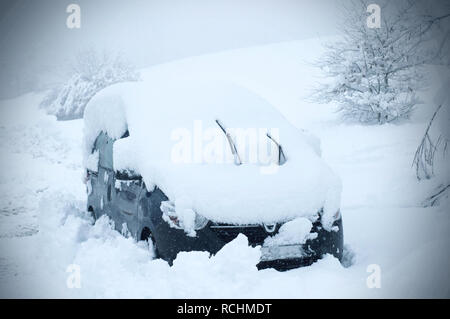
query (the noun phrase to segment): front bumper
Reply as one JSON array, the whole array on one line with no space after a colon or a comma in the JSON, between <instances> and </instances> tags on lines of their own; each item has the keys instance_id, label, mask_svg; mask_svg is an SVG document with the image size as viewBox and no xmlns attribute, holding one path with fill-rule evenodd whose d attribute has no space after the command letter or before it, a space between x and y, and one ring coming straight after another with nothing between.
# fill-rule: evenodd
<instances>
[{"instance_id":1,"label":"front bumper","mask_svg":"<svg viewBox=\"0 0 450 319\"><path fill-rule=\"evenodd\" d=\"M273 246L269 247L261 246L261 257L260 262L256 265L259 270L267 268L273 268L280 271L287 270L304 266L307 266L311 264L315 261L314 255L306 251L305 250L303 245L285 245L281 246Z\"/></svg>"},{"instance_id":2,"label":"front bumper","mask_svg":"<svg viewBox=\"0 0 450 319\"><path fill-rule=\"evenodd\" d=\"M321 258L326 254L331 254L341 261L343 254L343 227L342 218L334 222L332 231L326 231L319 222L314 223L311 232L317 233L318 235L315 239L309 240L303 245L276 246L272 247L262 247L261 250L262 253L261 260L257 265L259 270L269 268L273 268L280 271L284 271L300 267L309 266Z\"/></svg>"},{"instance_id":3,"label":"front bumper","mask_svg":"<svg viewBox=\"0 0 450 319\"><path fill-rule=\"evenodd\" d=\"M271 261L279 259L290 259L303 258L309 255L304 251L303 245L283 245L279 246L261 246L261 261Z\"/></svg>"},{"instance_id":4,"label":"front bumper","mask_svg":"<svg viewBox=\"0 0 450 319\"><path fill-rule=\"evenodd\" d=\"M160 257L166 260L171 264L179 252L184 251L207 251L213 254L217 253L223 246L235 238L240 232L247 236L250 245L255 246L261 246L261 261L257 264L258 269L270 268L274 268L278 270L288 270L294 268L310 265L319 259L325 254L331 254L340 260L342 258L343 242L343 236L342 219L338 219L332 226L337 226L338 231L327 231L323 229L320 222L314 223L311 232L316 232L318 236L302 245L277 246L267 247L263 246L264 239L270 236L264 230L263 226L241 227L220 227L209 225L197 232L197 237L190 237L186 236L183 230L170 228L165 221L159 224L154 233L157 248ZM280 224L275 231L272 235L277 234Z\"/></svg>"},{"instance_id":5,"label":"front bumper","mask_svg":"<svg viewBox=\"0 0 450 319\"><path fill-rule=\"evenodd\" d=\"M306 256L308 257L296 258L284 259L280 259L265 261L260 261L257 265L258 270L266 269L268 268L272 268L279 271L285 271L301 267L309 266L319 259L318 257L314 256Z\"/></svg>"}]
</instances>

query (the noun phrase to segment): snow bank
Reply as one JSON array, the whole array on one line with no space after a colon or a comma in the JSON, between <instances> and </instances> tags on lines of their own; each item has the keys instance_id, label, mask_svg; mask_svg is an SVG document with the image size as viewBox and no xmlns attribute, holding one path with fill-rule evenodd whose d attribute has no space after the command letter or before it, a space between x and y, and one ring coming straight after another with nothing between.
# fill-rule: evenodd
<instances>
[{"instance_id":1,"label":"snow bank","mask_svg":"<svg viewBox=\"0 0 450 319\"><path fill-rule=\"evenodd\" d=\"M283 273L270 269L258 271L256 266L260 259L261 254L260 247L250 247L245 235L240 235L234 240L223 247L217 254L212 256L206 252L180 252L171 266L161 259L154 259L153 249L144 242L136 242L131 238L126 238L114 229L113 223L107 216L103 216L94 223L83 207L83 203L75 200L72 196L59 193L48 194L40 203L41 221L40 232L35 236L15 242L15 249L28 250L28 254L13 254L12 262L21 262L20 277L9 276L10 281L1 282L7 289L0 292L10 297L71 298L227 298L234 296L241 298L271 298L300 296L306 294L322 294L335 284L328 279L323 280L324 272L335 277L343 285L351 278L350 273L340 265L339 261L331 256L327 256L312 267L298 269ZM78 269L80 275L79 288L70 288L72 269ZM11 251L5 251L6 256L10 257ZM34 263L29 262L31 255ZM45 282L46 289L41 288Z\"/></svg>"},{"instance_id":2,"label":"snow bank","mask_svg":"<svg viewBox=\"0 0 450 319\"><path fill-rule=\"evenodd\" d=\"M82 136L83 121L76 121L58 122L54 116L47 115L37 107L42 97L42 93L30 93L13 99L0 101L0 171L0 236L26 236L38 232L38 227L36 218L39 200L46 191L63 190L84 198L86 193L84 185L80 184L82 171L80 147Z\"/></svg>"},{"instance_id":3,"label":"snow bank","mask_svg":"<svg viewBox=\"0 0 450 319\"><path fill-rule=\"evenodd\" d=\"M105 131L113 138L119 138L128 128L130 136L115 143L113 149L115 170L132 169L141 174L147 184L157 184L174 203L180 198L188 198L194 211L213 221L233 223L266 223L290 220L296 217L314 214L324 207L325 228L331 225L333 216L339 208L341 187L339 179L320 158L320 145L314 137L304 134L293 126L264 99L248 90L231 83L194 78L189 81L185 79L176 81L171 78L148 80L143 83L121 84L107 88L93 98L85 110L85 157L89 156L94 141L100 131ZM227 139L216 123L218 118L232 134L243 165L235 166ZM265 136L268 131L282 146L288 160L282 167L274 163L274 143Z\"/></svg>"}]
</instances>

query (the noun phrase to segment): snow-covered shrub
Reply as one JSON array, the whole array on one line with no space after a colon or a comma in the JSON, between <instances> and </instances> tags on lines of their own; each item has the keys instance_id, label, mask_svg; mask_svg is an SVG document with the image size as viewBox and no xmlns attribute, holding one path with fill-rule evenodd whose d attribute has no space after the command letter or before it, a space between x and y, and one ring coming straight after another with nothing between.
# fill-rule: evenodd
<instances>
[{"instance_id":1,"label":"snow-covered shrub","mask_svg":"<svg viewBox=\"0 0 450 319\"><path fill-rule=\"evenodd\" d=\"M422 70L422 66L438 57L440 53L439 46L431 42L433 29L441 20L445 18L419 14L416 1L401 1L389 2L383 6L381 24L381 28L368 28L367 23L367 16L366 9L370 2L361 1L355 2L344 10L346 19L342 26L343 36L340 41L326 45L327 51L317 64L330 81L322 85L315 94L316 98L321 102L337 102L339 111L344 120L355 121L366 124L382 124L402 119L407 119L419 102L415 92L424 85Z\"/></svg>"},{"instance_id":2,"label":"snow-covered shrub","mask_svg":"<svg viewBox=\"0 0 450 319\"><path fill-rule=\"evenodd\" d=\"M72 75L66 83L50 90L39 106L46 109L47 113L55 115L58 120L66 120L82 118L84 110L88 102L97 92L106 87L115 83L139 80L139 73L119 55L113 55L105 53L100 54L91 49L77 55L75 62L72 67Z\"/></svg>"}]
</instances>

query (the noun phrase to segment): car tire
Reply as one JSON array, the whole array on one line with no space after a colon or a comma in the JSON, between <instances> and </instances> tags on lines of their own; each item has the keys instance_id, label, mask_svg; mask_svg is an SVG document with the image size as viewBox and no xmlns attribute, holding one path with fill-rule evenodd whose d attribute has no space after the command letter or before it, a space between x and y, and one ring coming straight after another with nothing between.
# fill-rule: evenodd
<instances>
[{"instance_id":1,"label":"car tire","mask_svg":"<svg viewBox=\"0 0 450 319\"><path fill-rule=\"evenodd\" d=\"M154 258L159 258L159 255L156 243L156 241L152 233L148 227L144 227L141 232L140 240L147 241L150 247L150 243L153 246Z\"/></svg>"},{"instance_id":2,"label":"car tire","mask_svg":"<svg viewBox=\"0 0 450 319\"><path fill-rule=\"evenodd\" d=\"M92 217L94 221L94 225L97 219L94 209L91 207L89 207L88 212L89 212L91 217Z\"/></svg>"}]
</instances>

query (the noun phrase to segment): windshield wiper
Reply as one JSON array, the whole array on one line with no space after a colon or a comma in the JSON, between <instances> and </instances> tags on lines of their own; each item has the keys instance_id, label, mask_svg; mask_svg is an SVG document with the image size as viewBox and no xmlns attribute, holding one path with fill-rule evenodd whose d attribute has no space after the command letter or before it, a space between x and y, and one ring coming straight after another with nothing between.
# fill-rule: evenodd
<instances>
[{"instance_id":1,"label":"windshield wiper","mask_svg":"<svg viewBox=\"0 0 450 319\"><path fill-rule=\"evenodd\" d=\"M282 148L282 146L268 133L267 132L267 137L275 143L278 149L278 165L283 165L287 160Z\"/></svg>"},{"instance_id":2,"label":"windshield wiper","mask_svg":"<svg viewBox=\"0 0 450 319\"><path fill-rule=\"evenodd\" d=\"M217 118L216 121L216 122L221 129L224 133L225 134L229 144L232 153L234 157L234 161L235 165L240 165L242 164L240 158L233 140L230 134L221 123Z\"/></svg>"}]
</instances>

